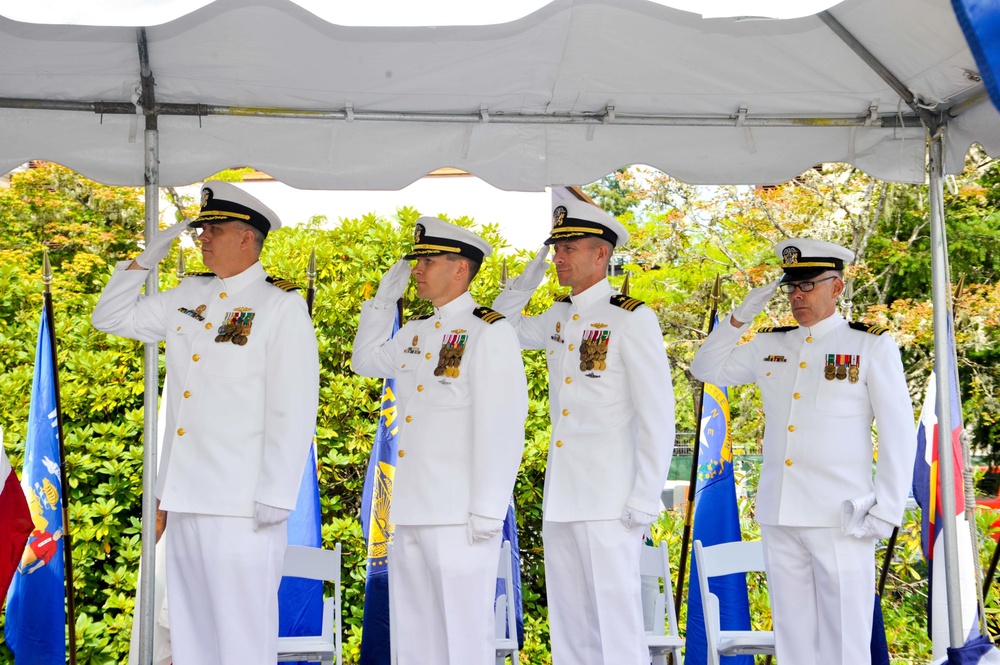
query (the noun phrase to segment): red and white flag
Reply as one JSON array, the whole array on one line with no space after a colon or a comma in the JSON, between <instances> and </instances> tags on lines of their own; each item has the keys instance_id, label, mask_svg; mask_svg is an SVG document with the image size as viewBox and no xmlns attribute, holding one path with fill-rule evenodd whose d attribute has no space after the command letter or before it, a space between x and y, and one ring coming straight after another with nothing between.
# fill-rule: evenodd
<instances>
[{"instance_id":1,"label":"red and white flag","mask_svg":"<svg viewBox=\"0 0 1000 665\"><path fill-rule=\"evenodd\" d=\"M2 485L0 492L0 605L5 597L10 583L24 552L28 537L32 530L32 523L26 499L17 477L4 451L0 451L0 481ZM0 430L0 447L2 447L2 430Z\"/></svg>"}]
</instances>

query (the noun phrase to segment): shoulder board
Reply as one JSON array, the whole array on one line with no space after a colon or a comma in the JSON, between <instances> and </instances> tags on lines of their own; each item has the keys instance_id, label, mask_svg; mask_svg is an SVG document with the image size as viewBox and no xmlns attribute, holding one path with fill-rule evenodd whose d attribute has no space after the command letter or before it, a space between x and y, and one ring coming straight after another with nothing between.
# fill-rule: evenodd
<instances>
[{"instance_id":1,"label":"shoulder board","mask_svg":"<svg viewBox=\"0 0 1000 665\"><path fill-rule=\"evenodd\" d=\"M880 335L889 331L888 327L880 325L876 325L859 322L851 322L849 325L852 329L876 335Z\"/></svg>"},{"instance_id":2,"label":"shoulder board","mask_svg":"<svg viewBox=\"0 0 1000 665\"><path fill-rule=\"evenodd\" d=\"M215 273L211 272L195 272L191 273L185 273L184 277L216 277Z\"/></svg>"},{"instance_id":3,"label":"shoulder board","mask_svg":"<svg viewBox=\"0 0 1000 665\"><path fill-rule=\"evenodd\" d=\"M410 319L411 320L425 320L432 317L434 315L432 314L424 314L426 315L417 316Z\"/></svg>"},{"instance_id":4,"label":"shoulder board","mask_svg":"<svg viewBox=\"0 0 1000 665\"><path fill-rule=\"evenodd\" d=\"M571 298L569 294L565 295L561 295L554 298L554 302L559 303L564 303L571 304Z\"/></svg>"},{"instance_id":5,"label":"shoulder board","mask_svg":"<svg viewBox=\"0 0 1000 665\"><path fill-rule=\"evenodd\" d=\"M798 326L768 326L760 328L757 332L760 333L781 333L788 332L794 330L798 328Z\"/></svg>"},{"instance_id":6,"label":"shoulder board","mask_svg":"<svg viewBox=\"0 0 1000 665\"><path fill-rule=\"evenodd\" d=\"M266 281L285 291L299 290L301 287L294 283L284 279L267 276Z\"/></svg>"},{"instance_id":7,"label":"shoulder board","mask_svg":"<svg viewBox=\"0 0 1000 665\"><path fill-rule=\"evenodd\" d=\"M505 318L502 314L486 307L478 307L473 310L473 314L487 323L492 324Z\"/></svg>"},{"instance_id":8,"label":"shoulder board","mask_svg":"<svg viewBox=\"0 0 1000 665\"><path fill-rule=\"evenodd\" d=\"M627 311L633 311L637 308L644 305L643 301L623 295L617 294L610 297L610 303Z\"/></svg>"}]
</instances>

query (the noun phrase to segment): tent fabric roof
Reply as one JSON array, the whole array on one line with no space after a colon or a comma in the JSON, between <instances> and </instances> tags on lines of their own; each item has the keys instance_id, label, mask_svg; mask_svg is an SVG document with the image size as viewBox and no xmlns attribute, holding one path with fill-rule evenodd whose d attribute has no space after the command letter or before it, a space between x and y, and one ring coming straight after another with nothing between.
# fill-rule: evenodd
<instances>
[{"instance_id":1,"label":"tent fabric roof","mask_svg":"<svg viewBox=\"0 0 1000 665\"><path fill-rule=\"evenodd\" d=\"M503 189L526 190L593 181L624 165L646 163L692 184L780 183L820 162L847 161L884 180L924 182L926 133L897 93L816 16L780 21L708 19L643 0L556 0L520 20L497 25L442 27L346 27L328 23L287 0L217 0L193 12L145 30L157 105L204 105L207 115L158 115L160 184L185 185L232 166L252 165L295 187L325 189L398 189L441 166L464 169ZM0 19L0 171L34 159L52 160L108 184L143 185L143 116L16 107L3 99L90 103L134 102L140 78L136 28L40 25ZM968 146L977 141L993 154L1000 152L1000 116L985 97L974 60L948 0L846 0L828 12L876 56L933 113L952 109L945 163L947 172L960 172ZM871 106L877 111L872 126L832 127L830 120L869 116ZM980 103L961 104L977 94Z\"/></svg>"}]
</instances>

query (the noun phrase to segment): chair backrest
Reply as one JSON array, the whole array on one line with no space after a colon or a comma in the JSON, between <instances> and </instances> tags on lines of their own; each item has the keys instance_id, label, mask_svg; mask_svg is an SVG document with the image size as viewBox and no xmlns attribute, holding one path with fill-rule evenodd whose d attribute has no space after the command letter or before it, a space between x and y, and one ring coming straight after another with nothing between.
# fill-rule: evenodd
<instances>
[{"instance_id":1,"label":"chair backrest","mask_svg":"<svg viewBox=\"0 0 1000 665\"><path fill-rule=\"evenodd\" d=\"M669 549L665 546L655 547L643 544L640 551L640 574L642 578L644 622L654 635L679 635L678 630L669 564ZM660 591L658 580L662 580L663 589ZM668 627L665 631L664 618L666 618Z\"/></svg>"},{"instance_id":2,"label":"chair backrest","mask_svg":"<svg viewBox=\"0 0 1000 665\"><path fill-rule=\"evenodd\" d=\"M287 547L283 570L283 576L326 581L332 581L339 584L341 580L341 544L337 543L334 550L311 547L297 546L291 545Z\"/></svg>"},{"instance_id":3,"label":"chair backrest","mask_svg":"<svg viewBox=\"0 0 1000 665\"><path fill-rule=\"evenodd\" d=\"M720 612L718 598L710 592L709 578L752 571L764 571L763 547L761 541L741 541L726 543L705 547L700 540L695 540L693 548L697 568L699 589L702 600L702 608L706 637L708 641L708 665L717 665L720 661L718 642L725 632L721 628ZM763 650L755 650L756 653L768 653ZM773 654L773 636L770 645Z\"/></svg>"}]
</instances>

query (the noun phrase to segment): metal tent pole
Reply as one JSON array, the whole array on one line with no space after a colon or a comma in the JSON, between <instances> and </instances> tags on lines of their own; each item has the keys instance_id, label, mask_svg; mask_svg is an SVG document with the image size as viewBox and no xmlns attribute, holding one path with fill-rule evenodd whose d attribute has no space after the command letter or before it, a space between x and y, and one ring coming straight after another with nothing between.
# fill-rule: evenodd
<instances>
[{"instance_id":1,"label":"metal tent pole","mask_svg":"<svg viewBox=\"0 0 1000 665\"><path fill-rule=\"evenodd\" d=\"M144 378L142 528L142 567L140 583L139 632L139 664L151 665L153 658L153 643L155 592L156 501L154 491L157 468L157 424L159 388L158 381L159 356L157 343L144 343ZM158 231L159 172L157 116L149 110L155 107L153 96L153 80L149 64L145 28L137 28L137 36L142 84L142 107L145 113L144 150L145 221L144 238L149 239ZM146 276L145 293L150 294L158 291L158 267L153 265Z\"/></svg>"},{"instance_id":2,"label":"metal tent pole","mask_svg":"<svg viewBox=\"0 0 1000 665\"><path fill-rule=\"evenodd\" d=\"M951 332L951 309L948 304L950 295L943 199L944 171L944 142L946 124L929 125L929 185L933 315L935 357L937 434L938 466L943 534L950 645L955 648L964 645L965 637L961 614L961 591L959 582L957 533L954 524L956 505L954 490L953 445L950 405L951 397L951 382L954 372L951 362L952 353L949 347Z\"/></svg>"}]
</instances>

